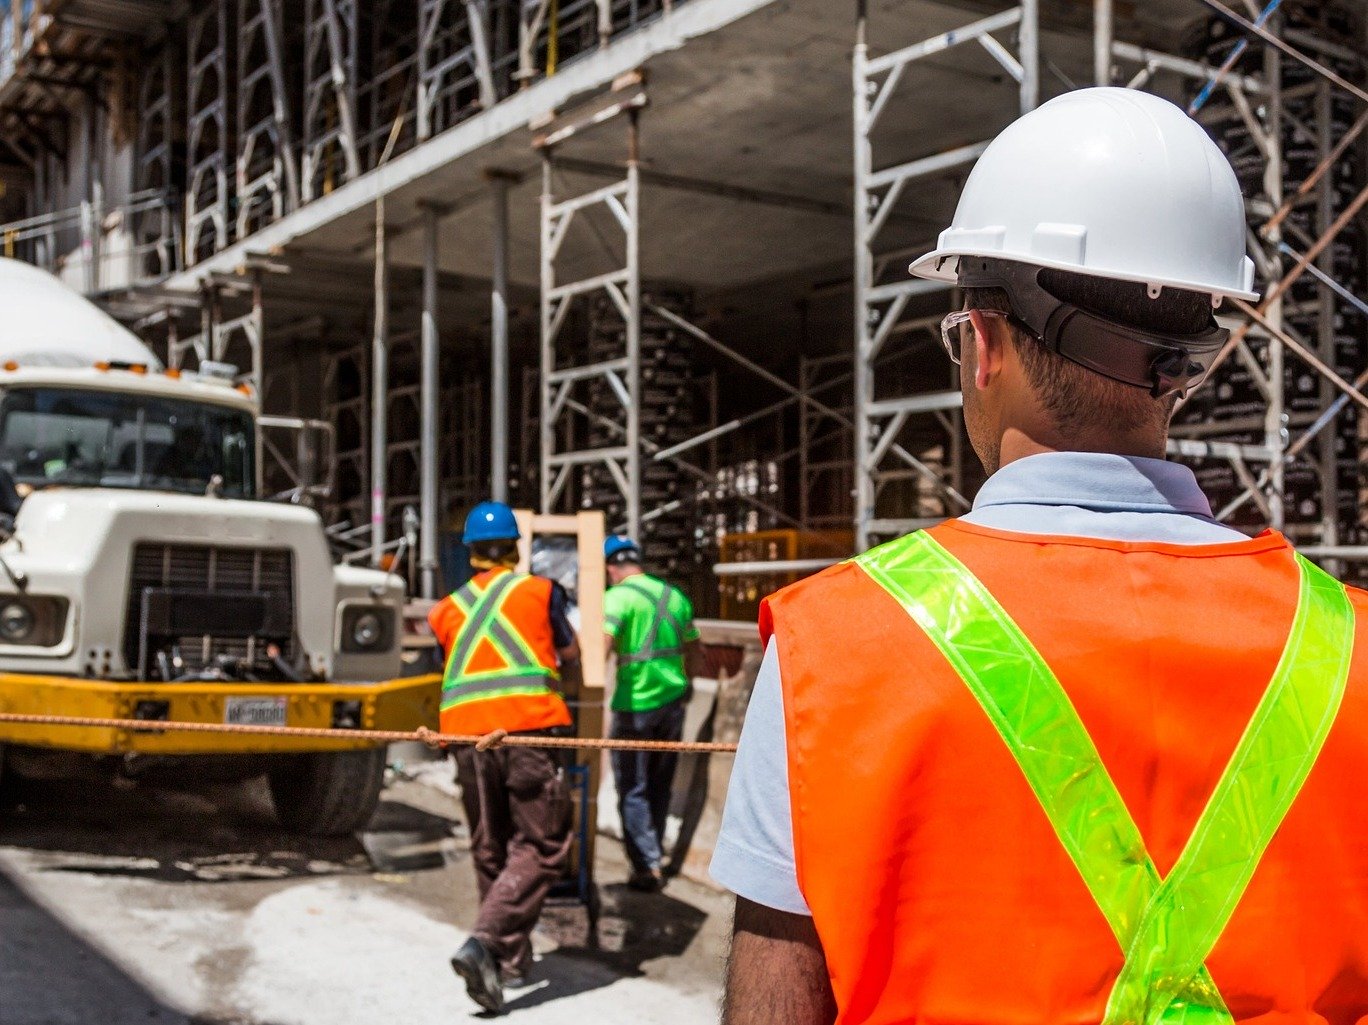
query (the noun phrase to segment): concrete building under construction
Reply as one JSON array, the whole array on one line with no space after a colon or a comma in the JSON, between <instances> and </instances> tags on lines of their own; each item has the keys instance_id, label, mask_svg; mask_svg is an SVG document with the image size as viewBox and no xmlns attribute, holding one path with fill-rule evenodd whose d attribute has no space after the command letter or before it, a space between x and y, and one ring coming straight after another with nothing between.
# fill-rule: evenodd
<instances>
[{"instance_id":1,"label":"concrete building under construction","mask_svg":"<svg viewBox=\"0 0 1368 1025\"><path fill-rule=\"evenodd\" d=\"M1225 310L1239 329L1216 374L1181 407L1170 452L1193 463L1221 518L1253 531L1272 524L1347 579L1368 573L1368 398L1368 220L1368 33L1357 5L1296 0L558 0L9 0L0 37L0 231L5 253L47 267L96 298L176 364L231 362L260 390L266 412L308 422L314 444L265 440L269 492L318 504L345 558L370 558L417 531L414 590L435 595L448 517L488 495L553 512L593 506L645 540L647 559L726 615L749 615L757 595L809 567L964 509L982 475L961 429L957 383L935 333L952 291L905 273L949 219L963 176L999 129L1052 95L1099 82L1152 90L1186 105L1228 153L1245 190L1262 302L1253 312Z\"/></svg>"}]
</instances>

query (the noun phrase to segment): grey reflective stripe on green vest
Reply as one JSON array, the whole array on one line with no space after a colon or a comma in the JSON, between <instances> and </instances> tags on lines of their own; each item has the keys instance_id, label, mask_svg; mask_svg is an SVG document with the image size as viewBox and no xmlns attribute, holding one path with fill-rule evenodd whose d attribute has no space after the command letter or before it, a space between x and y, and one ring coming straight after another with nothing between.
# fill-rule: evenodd
<instances>
[{"instance_id":1,"label":"grey reflective stripe on green vest","mask_svg":"<svg viewBox=\"0 0 1368 1025\"><path fill-rule=\"evenodd\" d=\"M1296 615L1277 669L1179 859L1167 878L1161 879L1131 817L1066 693L1038 652L981 582L931 536L919 532L859 557L855 562L900 604L930 638L977 699L1010 750L1119 943L1125 962L1109 998L1104 1025L1227 1025L1233 1020L1204 964L1230 918L1264 852L1314 764L1337 713L1347 681L1354 637L1354 613L1342 584L1299 556L1300 590Z\"/></svg>"},{"instance_id":2,"label":"grey reflective stripe on green vest","mask_svg":"<svg viewBox=\"0 0 1368 1025\"><path fill-rule=\"evenodd\" d=\"M661 582L661 592L657 597L643 586L633 584L638 578L632 576L617 586L626 586L654 602L653 617L640 651L618 654L617 660L620 665L645 662L660 658L682 656L685 629L669 611L669 604L674 590L668 583ZM662 627L668 622L674 631L677 641L674 646L656 647Z\"/></svg>"},{"instance_id":3,"label":"grey reflective stripe on green vest","mask_svg":"<svg viewBox=\"0 0 1368 1025\"><path fill-rule=\"evenodd\" d=\"M535 655L503 615L503 605L515 585L527 576L510 572L499 575L481 592L470 581L450 597L466 617L458 633L445 669L441 707L446 709L473 699L519 694L538 694L548 690L548 681L554 677L553 672L538 661ZM504 668L474 673L468 671L469 664L481 640L488 640L505 658Z\"/></svg>"}]
</instances>

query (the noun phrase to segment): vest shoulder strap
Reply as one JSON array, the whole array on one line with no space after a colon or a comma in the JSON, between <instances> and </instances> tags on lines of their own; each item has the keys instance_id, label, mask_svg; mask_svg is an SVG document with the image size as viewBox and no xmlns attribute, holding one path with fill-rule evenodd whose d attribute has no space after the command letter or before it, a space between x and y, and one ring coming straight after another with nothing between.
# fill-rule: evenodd
<instances>
[{"instance_id":1,"label":"vest shoulder strap","mask_svg":"<svg viewBox=\"0 0 1368 1025\"><path fill-rule=\"evenodd\" d=\"M482 590L475 587L473 581L468 582L453 597L466 613L466 620L461 629L448 662L447 678L465 676L471 660L481 640L489 640L501 651L507 663L506 674L532 670L541 676L546 672L504 613L504 606L516 586L529 579L529 575L510 572L499 575Z\"/></svg>"},{"instance_id":2,"label":"vest shoulder strap","mask_svg":"<svg viewBox=\"0 0 1368 1025\"><path fill-rule=\"evenodd\" d=\"M655 659L682 655L685 632L684 627L672 613L669 607L675 590L668 582L649 580L640 576L632 576L618 586L627 586L654 603L650 625L638 651L619 654L618 659L619 664L630 664L650 661ZM668 623L674 634L674 642L660 645L661 630ZM649 583L658 583L659 593L653 593Z\"/></svg>"}]
</instances>

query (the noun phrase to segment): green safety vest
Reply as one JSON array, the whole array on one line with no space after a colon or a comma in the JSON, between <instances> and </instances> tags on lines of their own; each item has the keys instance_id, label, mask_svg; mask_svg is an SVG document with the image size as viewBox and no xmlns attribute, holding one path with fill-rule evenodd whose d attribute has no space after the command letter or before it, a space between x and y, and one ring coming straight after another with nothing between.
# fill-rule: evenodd
<instances>
[{"instance_id":1,"label":"green safety vest","mask_svg":"<svg viewBox=\"0 0 1368 1025\"><path fill-rule=\"evenodd\" d=\"M1064 689L1036 649L973 573L927 533L917 533L856 558L856 563L916 621L974 695L1008 747L1126 956L1110 996L1103 1025L1228 1025L1233 1019L1205 966L1265 850L1299 792L1331 728L1346 687L1354 637L1354 612L1342 584L1298 555L1300 594L1294 621L1278 667L1182 853L1169 875L1161 879L1133 820Z\"/></svg>"},{"instance_id":2,"label":"green safety vest","mask_svg":"<svg viewBox=\"0 0 1368 1025\"><path fill-rule=\"evenodd\" d=\"M689 682L684 663L684 645L697 634L691 634L689 620L680 621L679 606L687 601L674 587L658 579L637 574L608 589L605 605L605 615L614 635L614 649L617 659L617 677L612 699L613 711L640 712L653 710L678 699L687 692ZM629 593L649 601L649 619L636 599L624 606L623 596Z\"/></svg>"},{"instance_id":3,"label":"green safety vest","mask_svg":"<svg viewBox=\"0 0 1368 1025\"><path fill-rule=\"evenodd\" d=\"M669 607L674 590L669 584L661 582L659 595L654 594L647 581L634 575L617 586L630 588L654 602L652 617L648 628L640 644L633 651L617 653L617 658L619 666L645 662L661 658L682 657L686 629L671 612ZM669 630L668 635L664 629L668 624Z\"/></svg>"}]
</instances>

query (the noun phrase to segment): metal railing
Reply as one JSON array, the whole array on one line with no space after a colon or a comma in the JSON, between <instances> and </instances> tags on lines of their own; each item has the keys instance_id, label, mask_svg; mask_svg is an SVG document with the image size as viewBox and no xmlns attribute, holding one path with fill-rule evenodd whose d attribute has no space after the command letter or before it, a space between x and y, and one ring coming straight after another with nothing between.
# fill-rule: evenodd
<instances>
[{"instance_id":1,"label":"metal railing","mask_svg":"<svg viewBox=\"0 0 1368 1025\"><path fill-rule=\"evenodd\" d=\"M149 190L132 194L126 203L106 208L98 199L85 201L76 206L0 224L0 251L5 257L21 259L58 274L75 260L81 271L81 281L68 281L88 294L158 279L181 266L177 229L178 208L176 199L168 193Z\"/></svg>"}]
</instances>

